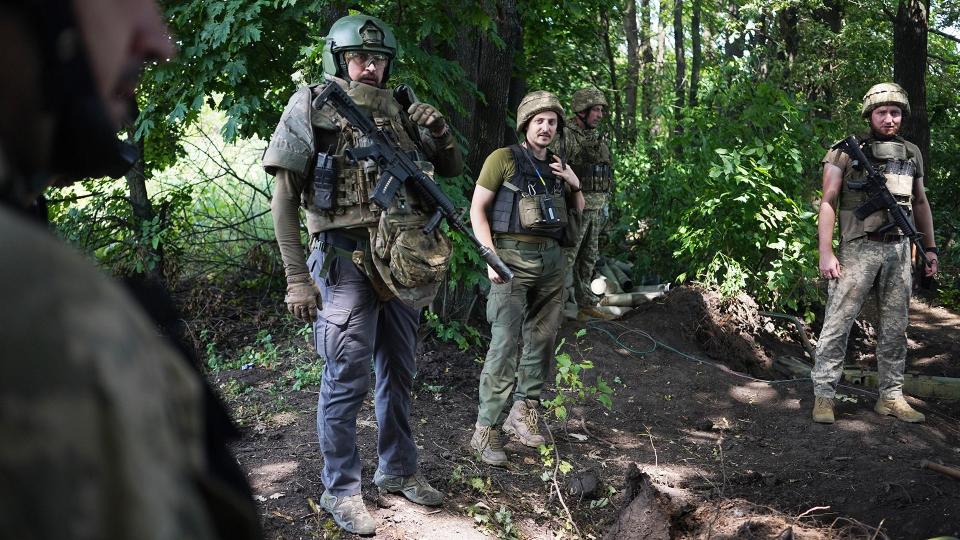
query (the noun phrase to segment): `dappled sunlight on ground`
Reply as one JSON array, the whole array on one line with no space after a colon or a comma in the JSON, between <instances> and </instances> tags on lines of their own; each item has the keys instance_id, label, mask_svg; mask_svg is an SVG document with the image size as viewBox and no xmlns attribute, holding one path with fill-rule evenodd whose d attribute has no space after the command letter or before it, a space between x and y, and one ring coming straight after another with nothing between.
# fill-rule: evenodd
<instances>
[{"instance_id":1,"label":"dappled sunlight on ground","mask_svg":"<svg viewBox=\"0 0 960 540\"><path fill-rule=\"evenodd\" d=\"M779 398L778 392L767 383L752 381L745 384L731 387L728 393L729 396L741 403L750 404L766 404Z\"/></svg>"},{"instance_id":2,"label":"dappled sunlight on ground","mask_svg":"<svg viewBox=\"0 0 960 540\"><path fill-rule=\"evenodd\" d=\"M268 496L278 491L290 478L297 470L299 466L298 462L294 461L283 461L279 462L269 463L259 466L250 467L249 478L254 492L263 495Z\"/></svg>"},{"instance_id":3,"label":"dappled sunlight on ground","mask_svg":"<svg viewBox=\"0 0 960 540\"><path fill-rule=\"evenodd\" d=\"M377 537L392 538L415 538L427 540L456 539L461 540L486 539L491 538L477 530L474 519L465 515L466 509L460 509L463 513L458 515L445 508L430 508L414 504L398 496L387 496L378 501L378 508L374 514L380 524L377 531ZM537 525L532 522L527 526L533 530ZM488 513L494 513L499 509L495 508ZM534 537L532 534L523 537Z\"/></svg>"}]
</instances>

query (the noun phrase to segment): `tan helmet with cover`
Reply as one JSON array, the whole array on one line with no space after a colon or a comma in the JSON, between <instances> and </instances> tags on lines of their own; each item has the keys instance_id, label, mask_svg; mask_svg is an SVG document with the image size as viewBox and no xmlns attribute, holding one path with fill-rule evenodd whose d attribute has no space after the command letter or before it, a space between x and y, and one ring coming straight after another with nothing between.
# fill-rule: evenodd
<instances>
[{"instance_id":1,"label":"tan helmet with cover","mask_svg":"<svg viewBox=\"0 0 960 540\"><path fill-rule=\"evenodd\" d=\"M517 114L517 128L518 132L525 132L528 122L535 116L540 113L547 111L555 111L558 117L558 125L563 124L563 109L559 100L555 94L542 90L528 93L521 101L518 107Z\"/></svg>"},{"instance_id":2,"label":"tan helmet with cover","mask_svg":"<svg viewBox=\"0 0 960 540\"><path fill-rule=\"evenodd\" d=\"M910 113L910 107L906 91L896 83L888 82L873 85L868 91L863 98L863 104L861 113L864 118L869 117L873 110L882 105L897 105L905 115Z\"/></svg>"},{"instance_id":3,"label":"tan helmet with cover","mask_svg":"<svg viewBox=\"0 0 960 540\"><path fill-rule=\"evenodd\" d=\"M584 87L575 91L572 97L571 106L573 112L578 113L597 105L609 106L602 92L595 87Z\"/></svg>"}]
</instances>

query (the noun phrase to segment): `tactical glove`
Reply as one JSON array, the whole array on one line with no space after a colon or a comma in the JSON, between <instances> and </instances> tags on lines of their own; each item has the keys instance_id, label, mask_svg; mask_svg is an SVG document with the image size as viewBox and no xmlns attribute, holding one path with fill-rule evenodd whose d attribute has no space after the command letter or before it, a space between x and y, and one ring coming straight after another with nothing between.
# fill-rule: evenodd
<instances>
[{"instance_id":1,"label":"tactical glove","mask_svg":"<svg viewBox=\"0 0 960 540\"><path fill-rule=\"evenodd\" d=\"M411 105L407 111L412 121L423 127L427 128L434 137L439 137L443 135L446 129L446 123L442 114L434 106L424 103L417 102Z\"/></svg>"},{"instance_id":2,"label":"tactical glove","mask_svg":"<svg viewBox=\"0 0 960 540\"><path fill-rule=\"evenodd\" d=\"M299 274L288 278L287 292L285 297L285 301L289 312L296 317L306 322L313 322L316 318L318 309L322 309L320 291L314 283L309 274Z\"/></svg>"}]
</instances>

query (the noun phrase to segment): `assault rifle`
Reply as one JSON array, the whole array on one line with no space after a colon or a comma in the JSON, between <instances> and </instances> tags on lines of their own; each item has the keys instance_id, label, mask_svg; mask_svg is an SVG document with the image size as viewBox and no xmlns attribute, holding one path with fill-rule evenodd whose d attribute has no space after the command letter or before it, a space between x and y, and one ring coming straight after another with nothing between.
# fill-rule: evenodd
<instances>
[{"instance_id":1,"label":"assault rifle","mask_svg":"<svg viewBox=\"0 0 960 540\"><path fill-rule=\"evenodd\" d=\"M917 247L920 256L926 266L931 266L931 262L927 257L921 242L922 235L910 220L906 213L886 186L886 177L877 171L863 153L859 142L855 136L852 135L832 147L848 154L854 160L853 167L859 170L865 170L867 174L865 180L854 185L851 181L851 188L867 192L868 198L853 211L857 219L863 220L876 211L886 210L891 222L877 232L883 233L894 227L898 227Z\"/></svg>"},{"instance_id":2,"label":"assault rifle","mask_svg":"<svg viewBox=\"0 0 960 540\"><path fill-rule=\"evenodd\" d=\"M435 208L434 214L422 229L424 234L431 234L444 218L452 228L462 233L472 242L483 259L505 281L511 280L515 275L492 250L481 243L459 217L455 206L434 181L420 169L407 154L395 147L386 133L375 125L338 84L331 82L323 89L314 102L317 107L328 103L348 122L360 131L370 142L369 146L350 149L345 152L350 160L372 159L378 163L381 173L369 200L385 211L395 198L401 185L405 184L417 193L425 203Z\"/></svg>"}]
</instances>

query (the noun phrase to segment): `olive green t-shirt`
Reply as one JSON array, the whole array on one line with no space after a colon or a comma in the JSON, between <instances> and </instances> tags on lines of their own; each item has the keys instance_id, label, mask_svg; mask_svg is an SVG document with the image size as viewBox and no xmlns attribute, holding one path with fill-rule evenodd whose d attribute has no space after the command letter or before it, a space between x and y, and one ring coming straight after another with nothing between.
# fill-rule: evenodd
<instances>
[{"instance_id":1,"label":"olive green t-shirt","mask_svg":"<svg viewBox=\"0 0 960 540\"><path fill-rule=\"evenodd\" d=\"M505 147L496 150L487 157L483 165L476 184L495 192L499 190L503 182L513 177L516 173L516 168L512 153L509 147ZM542 171L549 167L549 163L538 159L531 156L537 168ZM565 192L567 188L565 182L563 185Z\"/></svg>"}]
</instances>

